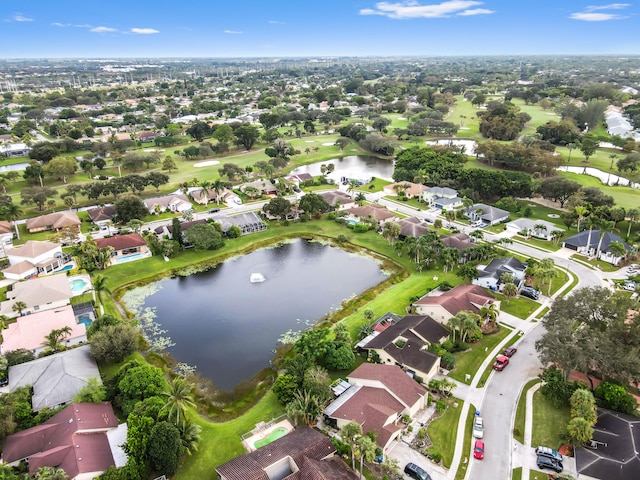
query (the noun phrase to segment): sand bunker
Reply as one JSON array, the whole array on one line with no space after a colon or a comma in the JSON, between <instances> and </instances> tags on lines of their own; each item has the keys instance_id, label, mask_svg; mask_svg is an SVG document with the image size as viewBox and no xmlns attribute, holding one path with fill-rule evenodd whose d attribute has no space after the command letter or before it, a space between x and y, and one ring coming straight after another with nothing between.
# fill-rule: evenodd
<instances>
[{"instance_id":1,"label":"sand bunker","mask_svg":"<svg viewBox=\"0 0 640 480\"><path fill-rule=\"evenodd\" d=\"M335 144L336 143L327 142L326 143L322 143L322 146L334 146Z\"/></svg>"},{"instance_id":2,"label":"sand bunker","mask_svg":"<svg viewBox=\"0 0 640 480\"><path fill-rule=\"evenodd\" d=\"M209 160L211 161L207 161L196 163L193 166L197 168L210 166L217 165L220 163L219 161L215 160Z\"/></svg>"}]
</instances>

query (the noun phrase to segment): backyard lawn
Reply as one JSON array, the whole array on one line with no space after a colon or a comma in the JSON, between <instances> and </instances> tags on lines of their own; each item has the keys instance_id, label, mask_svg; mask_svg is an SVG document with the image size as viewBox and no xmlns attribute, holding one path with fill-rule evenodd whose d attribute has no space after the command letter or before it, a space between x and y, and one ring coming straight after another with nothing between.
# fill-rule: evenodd
<instances>
[{"instance_id":1,"label":"backyard lawn","mask_svg":"<svg viewBox=\"0 0 640 480\"><path fill-rule=\"evenodd\" d=\"M534 394L533 403L533 422L532 445L545 445L557 450L559 449L563 442L562 437L564 430L570 419L570 412L568 406L557 408L552 405L550 401L545 398L539 390Z\"/></svg>"},{"instance_id":2,"label":"backyard lawn","mask_svg":"<svg viewBox=\"0 0 640 480\"><path fill-rule=\"evenodd\" d=\"M470 384L465 378L465 374L470 374L472 379L478 368L486 357L512 330L501 325L500 331L491 335L483 336L482 340L470 346L468 350L456 354L456 366L449 376L463 383Z\"/></svg>"}]
</instances>

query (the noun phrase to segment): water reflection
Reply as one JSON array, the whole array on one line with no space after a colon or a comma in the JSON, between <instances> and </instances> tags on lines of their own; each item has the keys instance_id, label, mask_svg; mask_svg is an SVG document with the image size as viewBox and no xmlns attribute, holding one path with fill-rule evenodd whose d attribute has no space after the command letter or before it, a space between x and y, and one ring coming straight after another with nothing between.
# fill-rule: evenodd
<instances>
[{"instance_id":1,"label":"water reflection","mask_svg":"<svg viewBox=\"0 0 640 480\"><path fill-rule=\"evenodd\" d=\"M349 156L338 159L333 159L304 166L298 167L292 171L293 174L308 173L314 176L322 175L321 166L331 163L335 164L335 169L333 173L327 176L337 181L343 176L354 178L374 177L389 181L392 181L394 165L392 160L382 159L377 157L361 155L355 156Z\"/></svg>"}]
</instances>

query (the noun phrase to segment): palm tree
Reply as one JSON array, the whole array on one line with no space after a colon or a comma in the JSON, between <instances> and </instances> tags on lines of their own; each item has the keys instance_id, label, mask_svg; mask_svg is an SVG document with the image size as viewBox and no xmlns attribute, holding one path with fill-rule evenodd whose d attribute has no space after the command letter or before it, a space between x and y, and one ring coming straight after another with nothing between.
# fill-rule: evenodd
<instances>
[{"instance_id":1,"label":"palm tree","mask_svg":"<svg viewBox=\"0 0 640 480\"><path fill-rule=\"evenodd\" d=\"M8 221L12 222L15 230L17 239L20 240L20 236L18 226L15 221L24 213L18 204L10 203L9 204L0 208L0 214Z\"/></svg>"},{"instance_id":2,"label":"palm tree","mask_svg":"<svg viewBox=\"0 0 640 480\"><path fill-rule=\"evenodd\" d=\"M198 450L198 444L201 438L201 426L186 422L180 430L181 436L181 453L185 453L190 456L191 456L193 452Z\"/></svg>"},{"instance_id":3,"label":"palm tree","mask_svg":"<svg viewBox=\"0 0 640 480\"><path fill-rule=\"evenodd\" d=\"M388 241L389 245L392 245L393 241L399 236L401 229L400 225L395 222L386 222L383 227L382 237Z\"/></svg>"},{"instance_id":4,"label":"palm tree","mask_svg":"<svg viewBox=\"0 0 640 480\"><path fill-rule=\"evenodd\" d=\"M364 461L372 462L375 458L375 454L377 446L374 440L365 435L358 438L357 440L357 444L360 454L360 478L364 478L363 473L363 467Z\"/></svg>"},{"instance_id":5,"label":"palm tree","mask_svg":"<svg viewBox=\"0 0 640 480\"><path fill-rule=\"evenodd\" d=\"M186 408L195 408L195 402L192 395L193 386L182 376L176 376L168 384L168 389L161 394L166 398L166 402L162 409L166 413L169 421L174 420L175 425L184 427L187 420Z\"/></svg>"},{"instance_id":6,"label":"palm tree","mask_svg":"<svg viewBox=\"0 0 640 480\"><path fill-rule=\"evenodd\" d=\"M510 300L516 296L518 292L516 285L513 283L508 283L504 285L502 292L507 302L508 305L510 301Z\"/></svg>"},{"instance_id":7,"label":"palm tree","mask_svg":"<svg viewBox=\"0 0 640 480\"><path fill-rule=\"evenodd\" d=\"M570 163L572 150L573 150L578 146L574 143L569 143L565 146L568 148L569 152L568 159L568 163Z\"/></svg>"},{"instance_id":8,"label":"palm tree","mask_svg":"<svg viewBox=\"0 0 640 480\"><path fill-rule=\"evenodd\" d=\"M483 318L494 327L497 320L498 314L498 309L496 304L497 303L493 302L480 308L479 315Z\"/></svg>"},{"instance_id":9,"label":"palm tree","mask_svg":"<svg viewBox=\"0 0 640 480\"><path fill-rule=\"evenodd\" d=\"M596 254L596 258L599 258L600 253L603 240L606 233L616 230L614 221L603 219L599 223L600 232L599 235L599 241L597 247Z\"/></svg>"},{"instance_id":10,"label":"palm tree","mask_svg":"<svg viewBox=\"0 0 640 480\"><path fill-rule=\"evenodd\" d=\"M353 422L349 422L341 428L340 433L343 442L349 446L351 450L352 467L355 471L355 446L357 438L362 435L362 428L360 424Z\"/></svg>"},{"instance_id":11,"label":"palm tree","mask_svg":"<svg viewBox=\"0 0 640 480\"><path fill-rule=\"evenodd\" d=\"M456 316L453 316L448 320L447 325L452 333L452 340L455 344L455 340L456 330L461 330L462 323L460 318Z\"/></svg>"},{"instance_id":12,"label":"palm tree","mask_svg":"<svg viewBox=\"0 0 640 480\"><path fill-rule=\"evenodd\" d=\"M212 187L212 183L206 180L205 180L200 182L199 181L199 186L204 197L205 201L205 205L208 205L209 197L209 192L211 191Z\"/></svg>"},{"instance_id":13,"label":"palm tree","mask_svg":"<svg viewBox=\"0 0 640 480\"><path fill-rule=\"evenodd\" d=\"M458 249L454 248L444 248L441 253L441 257L443 262L444 271L445 273L452 269L459 263L460 259L460 253Z\"/></svg>"},{"instance_id":14,"label":"palm tree","mask_svg":"<svg viewBox=\"0 0 640 480\"><path fill-rule=\"evenodd\" d=\"M106 292L111 294L110 289L106 286L107 278L101 275L99 275L94 278L93 283L93 288L100 303L103 304L102 297L102 292Z\"/></svg>"},{"instance_id":15,"label":"palm tree","mask_svg":"<svg viewBox=\"0 0 640 480\"><path fill-rule=\"evenodd\" d=\"M582 206L579 206L575 207L574 212L578 217L577 229L579 233L580 231L580 226L581 222L585 217L585 216L589 214L589 210L586 207Z\"/></svg>"},{"instance_id":16,"label":"palm tree","mask_svg":"<svg viewBox=\"0 0 640 480\"><path fill-rule=\"evenodd\" d=\"M27 307L26 303L22 301L17 301L13 304L12 309L13 311L18 313L18 316L22 316L22 313Z\"/></svg>"},{"instance_id":17,"label":"palm tree","mask_svg":"<svg viewBox=\"0 0 640 480\"><path fill-rule=\"evenodd\" d=\"M551 238L555 246L558 242L561 237L563 236L564 232L563 230L553 230L551 233Z\"/></svg>"},{"instance_id":18,"label":"palm tree","mask_svg":"<svg viewBox=\"0 0 640 480\"><path fill-rule=\"evenodd\" d=\"M214 192L216 195L216 201L219 206L220 203L220 193L230 185L226 182L225 182L220 179L217 179L212 182L210 187Z\"/></svg>"},{"instance_id":19,"label":"palm tree","mask_svg":"<svg viewBox=\"0 0 640 480\"><path fill-rule=\"evenodd\" d=\"M320 406L317 398L307 390L302 390L294 393L292 401L286 406L287 414L297 422L299 417L306 425L312 424L320 412Z\"/></svg>"},{"instance_id":20,"label":"palm tree","mask_svg":"<svg viewBox=\"0 0 640 480\"><path fill-rule=\"evenodd\" d=\"M589 421L581 417L576 417L571 419L567 427L567 434L571 442L575 445L583 445L590 441L593 437L593 428Z\"/></svg>"},{"instance_id":21,"label":"palm tree","mask_svg":"<svg viewBox=\"0 0 640 480\"><path fill-rule=\"evenodd\" d=\"M474 241L480 240L484 238L484 234L482 230L476 229L478 230L473 230L468 236L474 239Z\"/></svg>"},{"instance_id":22,"label":"palm tree","mask_svg":"<svg viewBox=\"0 0 640 480\"><path fill-rule=\"evenodd\" d=\"M45 340L42 344L45 348L45 349L54 353L61 351L63 348L62 341L68 337L71 333L71 327L66 326L59 329L53 329L50 333L45 336Z\"/></svg>"},{"instance_id":23,"label":"palm tree","mask_svg":"<svg viewBox=\"0 0 640 480\"><path fill-rule=\"evenodd\" d=\"M626 215L629 223L628 224L627 239L629 238L632 225L632 224L640 218L640 210L635 208L627 210Z\"/></svg>"}]
</instances>

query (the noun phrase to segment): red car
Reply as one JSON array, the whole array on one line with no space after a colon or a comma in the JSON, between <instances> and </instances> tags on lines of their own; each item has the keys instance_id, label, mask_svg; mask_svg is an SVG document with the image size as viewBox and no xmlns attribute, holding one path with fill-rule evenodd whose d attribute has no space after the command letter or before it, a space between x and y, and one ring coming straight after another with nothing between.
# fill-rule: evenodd
<instances>
[{"instance_id":1,"label":"red car","mask_svg":"<svg viewBox=\"0 0 640 480\"><path fill-rule=\"evenodd\" d=\"M493 369L498 371L502 371L506 366L509 362L509 357L508 357L504 355L498 355L494 364L493 365Z\"/></svg>"},{"instance_id":2,"label":"red car","mask_svg":"<svg viewBox=\"0 0 640 480\"><path fill-rule=\"evenodd\" d=\"M484 442L480 440L476 440L475 442L473 456L474 454L474 458L482 460L484 457L484 446L485 448Z\"/></svg>"},{"instance_id":3,"label":"red car","mask_svg":"<svg viewBox=\"0 0 640 480\"><path fill-rule=\"evenodd\" d=\"M517 352L517 348L515 347L508 347L504 350L503 354L504 356L511 357Z\"/></svg>"}]
</instances>

